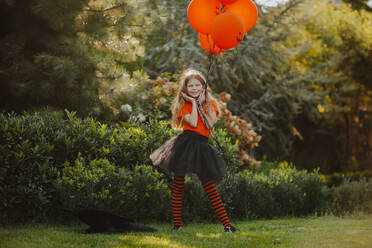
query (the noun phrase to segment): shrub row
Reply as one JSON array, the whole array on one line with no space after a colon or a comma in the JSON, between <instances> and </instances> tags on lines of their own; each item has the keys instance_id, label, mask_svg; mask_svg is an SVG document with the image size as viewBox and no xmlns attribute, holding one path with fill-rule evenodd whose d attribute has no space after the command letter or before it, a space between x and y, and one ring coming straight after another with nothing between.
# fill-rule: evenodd
<instances>
[{"instance_id":1,"label":"shrub row","mask_svg":"<svg viewBox=\"0 0 372 248\"><path fill-rule=\"evenodd\" d=\"M89 118L85 119L76 118L73 113L45 113L17 115L0 115L0 222L20 222L61 216L64 208L72 211L84 208L94 208L108 211L143 221L157 220L162 221L169 220L171 216L170 197L173 178L158 172L151 164L147 156L176 132L170 129L167 122L152 121L146 124L135 124L123 123L113 128ZM328 188L324 185L317 171L309 172L299 170L285 162L279 163L265 163L255 172L248 170L239 171L233 166L236 160L236 147L227 136L225 130L219 129L214 132L230 165L228 177L219 183L218 188L231 218L267 218L290 215L295 216L327 211L336 214L343 214L359 210L370 211L371 181L345 182L338 187ZM186 221L197 220L217 220L198 179L193 177L186 177L184 200L184 216ZM215 140L210 139L213 145Z\"/></svg>"},{"instance_id":2,"label":"shrub row","mask_svg":"<svg viewBox=\"0 0 372 248\"><path fill-rule=\"evenodd\" d=\"M324 185L317 171L309 172L302 170L298 170L292 165L285 162L277 163L266 163L262 166L270 169L257 172L246 170L236 173L230 170L228 176L222 181L217 186L230 217L237 219L248 218L268 218L284 216L299 216L316 213L320 214L326 212L337 215L341 215L357 211L372 212L372 181L362 180L358 182L345 181L342 185L329 188ZM170 198L172 183L172 179L157 171L152 166L142 165L137 165L134 170L120 168L116 173L114 167L106 161L92 161L89 166L82 166L83 161L80 157L75 163L74 168L66 164L63 176L58 181L64 195L57 197L64 200L65 206L71 209L77 209L83 207L93 207L108 210L123 215L129 215L139 220L170 220L171 215ZM218 221L203 190L200 182L196 176L186 177L185 183L183 217L187 221ZM98 163L102 165L97 168Z\"/></svg>"},{"instance_id":3,"label":"shrub row","mask_svg":"<svg viewBox=\"0 0 372 248\"><path fill-rule=\"evenodd\" d=\"M157 171L151 166L147 165L136 165L133 169L123 168L118 168L112 164L106 159L102 159L87 161L79 155L74 164L66 163L57 180L57 193L56 202L60 202L60 206L71 211L82 209L98 209L107 211L139 220L163 220L167 218L169 214L167 205L170 204L170 194L169 184L166 180L165 176Z\"/></svg>"},{"instance_id":4,"label":"shrub row","mask_svg":"<svg viewBox=\"0 0 372 248\"><path fill-rule=\"evenodd\" d=\"M106 159L87 162L80 155L73 165L66 163L62 173L58 177L59 192L58 199L62 200L61 204L68 209L93 208L112 211L118 214L130 216L138 220L168 220L171 216L171 209L170 200L172 179L157 171L152 166L144 165L138 165L132 170L125 168L116 168ZM267 174L251 172L247 170L231 174L218 184L218 188L225 203L227 210L232 218L268 218L289 215L293 216L304 215L325 210L325 196L322 190L323 185L318 174L314 172L299 171L285 163L281 163L277 168L271 169ZM186 221L205 220L211 220L218 221L197 177L186 177L185 186L183 215Z\"/></svg>"},{"instance_id":5,"label":"shrub row","mask_svg":"<svg viewBox=\"0 0 372 248\"><path fill-rule=\"evenodd\" d=\"M67 164L73 165L82 157L87 165L91 161L97 161L101 163L104 159L116 168L132 170L138 165L151 164L149 156L152 152L168 139L178 132L169 128L169 122L152 120L147 123L140 124L136 123L121 123L111 127L92 118L83 119L76 117L75 113L66 111L66 113L45 111L37 113L26 113L22 115L10 114L0 114L0 219L13 219L18 222L29 218L42 217L50 209L60 206L53 197L56 192L56 181L59 174L63 173ZM227 160L230 165L235 163L237 146L232 144L225 130L217 130L215 133Z\"/></svg>"},{"instance_id":6,"label":"shrub row","mask_svg":"<svg viewBox=\"0 0 372 248\"><path fill-rule=\"evenodd\" d=\"M356 212L372 213L372 178L368 179L363 178L359 181L355 181L345 180L338 186L334 186L329 189L327 193L328 197L328 212L335 215L341 215L350 214Z\"/></svg>"},{"instance_id":7,"label":"shrub row","mask_svg":"<svg viewBox=\"0 0 372 248\"><path fill-rule=\"evenodd\" d=\"M230 186L221 189L226 198L230 203L228 207L231 208L232 216L239 218L248 216L252 218L270 218L280 216L297 216L304 215L316 212L325 212L326 200L322 182L317 171L312 172L308 172L304 170L298 170L292 165L282 161L272 168L268 170L260 172L254 172L247 170L232 175L225 184ZM262 168L267 166L264 161Z\"/></svg>"}]
</instances>

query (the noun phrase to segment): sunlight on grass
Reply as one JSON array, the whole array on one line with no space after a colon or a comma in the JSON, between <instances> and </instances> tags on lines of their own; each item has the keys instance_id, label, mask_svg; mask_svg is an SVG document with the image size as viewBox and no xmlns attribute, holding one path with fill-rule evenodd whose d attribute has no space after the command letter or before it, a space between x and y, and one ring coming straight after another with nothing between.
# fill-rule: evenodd
<instances>
[{"instance_id":1,"label":"sunlight on grass","mask_svg":"<svg viewBox=\"0 0 372 248\"><path fill-rule=\"evenodd\" d=\"M221 234L218 234L212 233L205 235L207 234L197 233L196 232L196 236L199 238L220 238L221 236Z\"/></svg>"},{"instance_id":2,"label":"sunlight on grass","mask_svg":"<svg viewBox=\"0 0 372 248\"><path fill-rule=\"evenodd\" d=\"M154 247L175 248L179 247L180 248L191 248L195 246L191 246L183 245L177 242L166 239L164 237L146 236L141 237L137 236L133 236L129 237L127 235L125 236L121 236L119 240L123 240L127 241L128 239L132 242L134 246L132 247ZM125 246L115 246L112 248L121 248Z\"/></svg>"}]
</instances>

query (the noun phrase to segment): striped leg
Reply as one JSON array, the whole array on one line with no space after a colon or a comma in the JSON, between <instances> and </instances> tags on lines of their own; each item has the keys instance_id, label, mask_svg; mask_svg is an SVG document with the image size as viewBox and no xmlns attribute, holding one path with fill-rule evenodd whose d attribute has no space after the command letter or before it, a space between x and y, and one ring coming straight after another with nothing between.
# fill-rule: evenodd
<instances>
[{"instance_id":1,"label":"striped leg","mask_svg":"<svg viewBox=\"0 0 372 248\"><path fill-rule=\"evenodd\" d=\"M175 175L174 178L174 183L172 193L172 201L173 219L174 227L181 227L182 225L182 219L181 215L182 209L182 197L184 189L184 180L185 180L184 176Z\"/></svg>"},{"instance_id":2,"label":"striped leg","mask_svg":"<svg viewBox=\"0 0 372 248\"><path fill-rule=\"evenodd\" d=\"M216 189L214 181L211 179L207 179L207 178L202 180L202 184L205 191L210 200L210 202L221 222L224 226L225 227L231 226L230 221L228 217L223 204Z\"/></svg>"}]
</instances>

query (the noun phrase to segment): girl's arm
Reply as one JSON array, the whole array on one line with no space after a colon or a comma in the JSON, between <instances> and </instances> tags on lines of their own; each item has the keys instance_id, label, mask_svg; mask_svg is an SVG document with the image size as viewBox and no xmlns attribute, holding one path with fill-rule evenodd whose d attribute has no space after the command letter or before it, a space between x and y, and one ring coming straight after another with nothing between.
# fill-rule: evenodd
<instances>
[{"instance_id":1,"label":"girl's arm","mask_svg":"<svg viewBox=\"0 0 372 248\"><path fill-rule=\"evenodd\" d=\"M210 102L210 106L207 110L206 117L209 124L211 128L213 127L217 120L217 117L216 112L212 106Z\"/></svg>"},{"instance_id":2,"label":"girl's arm","mask_svg":"<svg viewBox=\"0 0 372 248\"><path fill-rule=\"evenodd\" d=\"M195 99L186 95L187 94L182 93L183 96L185 100L191 102L192 104L192 110L191 114L188 114L184 116L184 120L191 126L195 128L197 125L198 118L197 109L197 104Z\"/></svg>"},{"instance_id":3,"label":"girl's arm","mask_svg":"<svg viewBox=\"0 0 372 248\"><path fill-rule=\"evenodd\" d=\"M217 117L216 112L213 107L212 104L211 100L209 98L206 110L206 116L208 123L211 128L213 127L217 120ZM200 96L200 101L203 102L205 101L205 89L204 89Z\"/></svg>"}]
</instances>

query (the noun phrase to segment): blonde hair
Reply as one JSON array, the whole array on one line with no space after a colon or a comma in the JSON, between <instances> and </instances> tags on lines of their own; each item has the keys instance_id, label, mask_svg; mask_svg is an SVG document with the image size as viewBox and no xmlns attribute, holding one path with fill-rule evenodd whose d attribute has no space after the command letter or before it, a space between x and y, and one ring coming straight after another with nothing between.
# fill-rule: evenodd
<instances>
[{"instance_id":1,"label":"blonde hair","mask_svg":"<svg viewBox=\"0 0 372 248\"><path fill-rule=\"evenodd\" d=\"M184 125L183 122L183 115L181 120L178 119L178 114L182 111L185 101L181 93L187 94L187 86L188 82L192 79L196 79L202 84L205 89L206 85L206 80L202 73L194 69L190 68L182 72L178 81L179 87L176 95L172 102L171 109L172 115L172 119L171 124L173 129L182 129ZM208 109L213 108L211 102L212 98L215 102L215 100L211 93L210 87L207 88L207 94L205 100L200 104ZM208 112L204 113L208 115Z\"/></svg>"}]
</instances>

